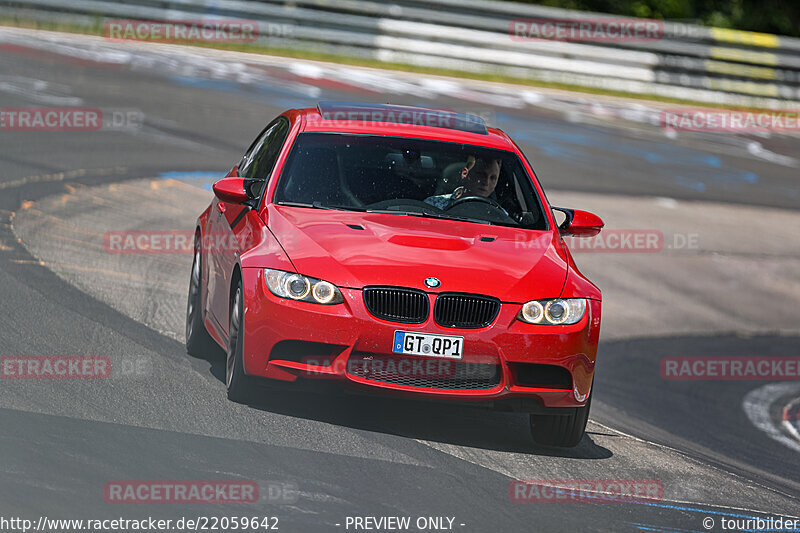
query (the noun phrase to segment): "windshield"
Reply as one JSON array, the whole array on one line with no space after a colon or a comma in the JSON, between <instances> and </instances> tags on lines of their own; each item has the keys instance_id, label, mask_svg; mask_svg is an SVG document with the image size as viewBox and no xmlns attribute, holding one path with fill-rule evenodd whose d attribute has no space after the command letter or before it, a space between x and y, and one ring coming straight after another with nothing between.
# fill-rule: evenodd
<instances>
[{"instance_id":1,"label":"windshield","mask_svg":"<svg viewBox=\"0 0 800 533\"><path fill-rule=\"evenodd\" d=\"M318 208L381 212L463 220L470 222L511 226L529 229L547 229L547 223L542 214L541 202L517 155L511 152L458 143L397 137L327 133L305 133L299 135L280 177L274 199L279 204Z\"/></svg>"}]
</instances>

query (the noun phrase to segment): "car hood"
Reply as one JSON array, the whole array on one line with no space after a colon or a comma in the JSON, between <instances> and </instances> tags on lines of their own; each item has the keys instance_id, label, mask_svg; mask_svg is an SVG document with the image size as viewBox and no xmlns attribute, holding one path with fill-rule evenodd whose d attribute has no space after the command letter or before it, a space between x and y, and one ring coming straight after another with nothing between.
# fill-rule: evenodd
<instances>
[{"instance_id":1,"label":"car hood","mask_svg":"<svg viewBox=\"0 0 800 533\"><path fill-rule=\"evenodd\" d=\"M389 214L334 211L272 205L268 213L269 226L300 274L329 281L341 287L359 289L369 285L386 285L416 288L432 292L466 292L494 296L505 302L522 302L535 298L558 297L564 285L569 264L560 247L554 246L555 232L524 230L507 227ZM425 287L424 279L436 276L442 283L436 290Z\"/></svg>"}]
</instances>

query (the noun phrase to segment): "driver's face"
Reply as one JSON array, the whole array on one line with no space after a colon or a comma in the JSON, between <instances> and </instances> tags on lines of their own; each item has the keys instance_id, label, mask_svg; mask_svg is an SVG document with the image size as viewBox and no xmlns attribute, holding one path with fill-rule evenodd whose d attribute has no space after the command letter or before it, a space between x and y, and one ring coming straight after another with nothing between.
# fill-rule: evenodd
<instances>
[{"instance_id":1,"label":"driver's face","mask_svg":"<svg viewBox=\"0 0 800 533\"><path fill-rule=\"evenodd\" d=\"M500 164L497 160L487 163L479 158L471 170L466 169L465 184L466 190L465 195L470 196L475 196L486 197L490 196L495 189L498 181L500 169Z\"/></svg>"}]
</instances>

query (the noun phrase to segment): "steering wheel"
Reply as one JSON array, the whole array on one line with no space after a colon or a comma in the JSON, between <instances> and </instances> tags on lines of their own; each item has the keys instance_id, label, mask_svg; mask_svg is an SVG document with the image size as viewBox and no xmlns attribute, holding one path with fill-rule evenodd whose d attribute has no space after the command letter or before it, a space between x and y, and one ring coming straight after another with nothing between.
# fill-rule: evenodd
<instances>
[{"instance_id":1,"label":"steering wheel","mask_svg":"<svg viewBox=\"0 0 800 533\"><path fill-rule=\"evenodd\" d=\"M496 208L501 209L505 214L505 209L495 200L491 198L487 197L477 196L467 196L456 200L446 209L449 210L459 205L469 202L479 202L488 204Z\"/></svg>"}]
</instances>

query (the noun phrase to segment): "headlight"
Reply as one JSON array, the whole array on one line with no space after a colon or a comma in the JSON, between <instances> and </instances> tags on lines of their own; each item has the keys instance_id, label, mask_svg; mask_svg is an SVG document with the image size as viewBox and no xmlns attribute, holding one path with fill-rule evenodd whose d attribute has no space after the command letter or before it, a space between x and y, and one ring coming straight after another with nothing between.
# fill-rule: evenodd
<instances>
[{"instance_id":1,"label":"headlight","mask_svg":"<svg viewBox=\"0 0 800 533\"><path fill-rule=\"evenodd\" d=\"M521 321L534 324L565 325L578 323L583 317L586 310L586 299L580 298L576 299L564 299L536 300L525 303L517 317Z\"/></svg>"},{"instance_id":2,"label":"headlight","mask_svg":"<svg viewBox=\"0 0 800 533\"><path fill-rule=\"evenodd\" d=\"M270 269L265 269L265 278L267 286L272 293L278 297L321 304L336 304L345 301L339 289L329 282L304 276L300 274Z\"/></svg>"},{"instance_id":3,"label":"headlight","mask_svg":"<svg viewBox=\"0 0 800 533\"><path fill-rule=\"evenodd\" d=\"M524 304L520 313L520 317L523 321L531 323L540 323L544 316L544 309L541 303L537 301L531 301Z\"/></svg>"}]
</instances>

